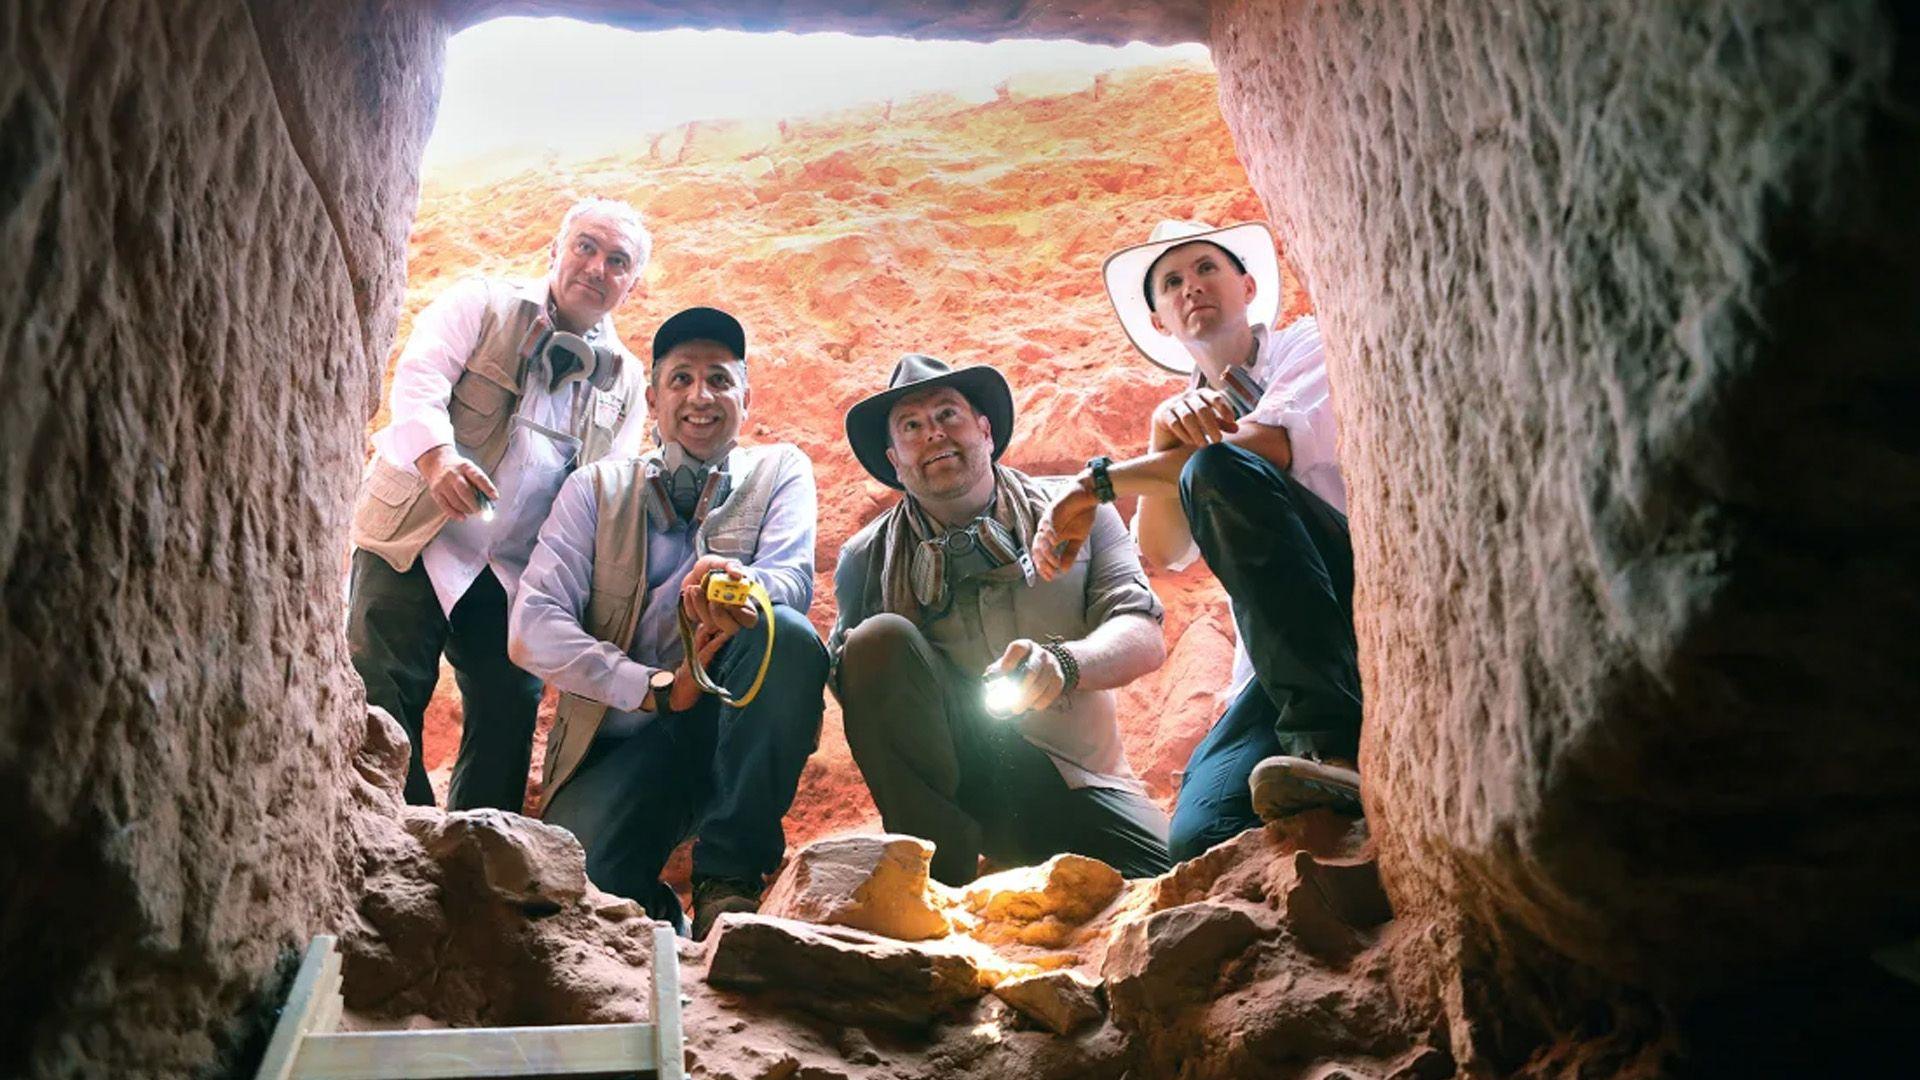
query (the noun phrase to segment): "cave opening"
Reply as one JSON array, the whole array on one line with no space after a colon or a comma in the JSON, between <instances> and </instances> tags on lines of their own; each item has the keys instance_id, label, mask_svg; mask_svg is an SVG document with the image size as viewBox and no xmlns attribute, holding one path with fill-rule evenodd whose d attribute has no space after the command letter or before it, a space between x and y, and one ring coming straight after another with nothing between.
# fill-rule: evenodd
<instances>
[{"instance_id":1,"label":"cave opening","mask_svg":"<svg viewBox=\"0 0 1920 1080\"><path fill-rule=\"evenodd\" d=\"M824 634L833 620L832 562L843 540L884 506L886 491L859 472L839 427L847 406L874 387L900 353L927 352L959 364L995 363L1012 379L1019 420L1009 461L1039 473L1070 473L1103 448L1141 441L1150 407L1178 383L1131 350L1100 287L1099 262L1167 218L1228 223L1264 218L1217 107L1218 80L1203 46L1103 46L1058 39L985 42L711 30L634 31L558 18L496 18L451 37L434 131L423 152L420 202L409 243L407 294L386 368L387 384L419 310L461 277L478 272L537 278L545 271L548 234L572 198L597 194L629 200L648 220L655 246L643 280L613 316L624 340L636 348L668 314L692 304L716 304L741 315L754 353L755 403L745 442L790 441L812 457L823 498L813 622ZM1129 689L1131 751L1157 802L1170 804L1175 774L1219 707L1206 682L1225 683L1232 624L1219 589L1203 572L1156 575L1156 586L1171 607L1168 645L1182 663ZM825 732L786 824L790 848L835 831L879 826L829 702ZM461 725L454 671L445 664L425 721L424 756L437 799L445 806ZM554 703L549 690L538 730L527 807L540 806L539 766ZM1310 312L1306 291L1286 266L1281 321ZM536 86L497 78L515 65L544 73ZM687 893L686 847L671 865L672 884ZM385 387L369 433L388 420Z\"/></svg>"},{"instance_id":2,"label":"cave opening","mask_svg":"<svg viewBox=\"0 0 1920 1080\"><path fill-rule=\"evenodd\" d=\"M0 331L10 392L0 398L0 883L0 1073L31 1075L210 1075L247 1071L301 941L340 931L369 1012L596 1020L635 1016L622 925L636 921L533 832L407 816L394 793L395 730L368 722L340 629L340 550L387 356L411 304L406 251L446 39L500 11L569 11L617 21L945 36L1206 42L1219 76L1218 112L1327 325L1354 491L1374 834L1398 926L1390 955L1317 939L1367 993L1308 968L1314 1001L1258 991L1340 883L1276 848L1196 861L1158 890L1159 909L1111 945L1110 1016L1076 1042L1098 1061L1047 1059L1030 1033L993 1025L926 1060L855 1025L795 1024L788 1052L729 1050L716 1011L700 1052L713 1075L1441 1075L1870 1074L1912 1052L1910 987L1880 996L1850 965L1914 939L1920 772L1886 766L1916 757L1915 488L1909 415L1886 404L1913 396L1920 230L1906 193L1920 188L1920 23L1911 4L1433 4L1066 0L1022 5L654 4L638 0L443 0L433 4L145 1L98 7L25 0L0 33ZM1071 369L1022 402L1045 438L1110 419L1075 410ZM907 344L810 315L826 357ZM994 326L963 348L1059 355L1083 347ZM754 183L714 183L688 211L759 200ZM1406 1024L1391 1047L1326 1042L1332 1008L1341 1037ZM1194 620L1189 638L1202 671L1226 646ZM807 388L835 413L851 391L825 379ZM1035 249L1088 240L1046 224ZM975 283L963 273L941 302L962 308Z\"/></svg>"}]
</instances>

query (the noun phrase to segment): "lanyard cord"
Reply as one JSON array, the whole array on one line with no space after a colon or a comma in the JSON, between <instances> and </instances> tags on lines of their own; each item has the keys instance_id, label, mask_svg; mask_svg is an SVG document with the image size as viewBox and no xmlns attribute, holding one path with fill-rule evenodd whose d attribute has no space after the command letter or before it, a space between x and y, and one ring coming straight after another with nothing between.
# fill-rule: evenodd
<instances>
[{"instance_id":1,"label":"lanyard cord","mask_svg":"<svg viewBox=\"0 0 1920 1080\"><path fill-rule=\"evenodd\" d=\"M749 689L738 699L733 698L707 674L694 647L694 629L683 604L677 606L678 629L689 670L697 687L703 691L718 696L724 705L742 709L756 698L761 689L770 666L774 645L776 627L770 597L763 585L754 581L749 588L749 599L758 605L761 618L766 621L766 647L756 675ZM717 576L726 577L722 571L711 571L700 586L706 590Z\"/></svg>"}]
</instances>

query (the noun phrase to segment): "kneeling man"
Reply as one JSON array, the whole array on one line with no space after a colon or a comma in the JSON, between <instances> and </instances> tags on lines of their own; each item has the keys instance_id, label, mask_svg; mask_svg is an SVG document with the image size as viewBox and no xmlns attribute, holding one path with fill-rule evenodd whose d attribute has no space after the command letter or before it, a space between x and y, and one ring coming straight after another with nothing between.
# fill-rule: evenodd
<instances>
[{"instance_id":1,"label":"kneeling man","mask_svg":"<svg viewBox=\"0 0 1920 1080\"><path fill-rule=\"evenodd\" d=\"M1127 761L1117 727L1114 689L1158 668L1164 660L1160 604L1146 583L1134 545L1111 507L1099 508L1083 555L1052 581L1039 580L1025 551L1055 489L996 462L1012 436L1013 404L1005 379L989 366L954 370L930 356L907 355L895 368L886 391L857 403L846 417L849 440L861 464L880 481L906 493L900 502L850 539L842 549L834 583L840 614L830 642L848 741L888 829L934 841L933 876L952 886L973 880L982 854L999 863L1028 864L1068 851L1099 858L1132 878L1168 870L1167 817L1149 801ZM998 684L992 703L983 674Z\"/></svg>"},{"instance_id":2,"label":"kneeling man","mask_svg":"<svg viewBox=\"0 0 1920 1080\"><path fill-rule=\"evenodd\" d=\"M658 876L672 849L692 835L695 935L703 937L718 913L752 910L786 848L782 824L804 763L818 741L828 656L805 615L811 603L817 504L811 463L788 443L739 449L734 443L750 404L743 329L733 317L712 308L691 308L668 319L656 333L647 396L662 447L642 457L582 469L563 486L523 577L510 622L513 660L564 691L544 758L545 820L572 830L585 846L588 873L598 886L642 901L652 916L685 925L678 899ZM712 574L761 585L773 604L770 624L751 606L709 601L705 585ZM696 661L737 705L700 690L692 664ZM682 617L689 621L696 659L683 650Z\"/></svg>"},{"instance_id":3,"label":"kneeling man","mask_svg":"<svg viewBox=\"0 0 1920 1080\"><path fill-rule=\"evenodd\" d=\"M1162 222L1149 242L1114 254L1104 268L1108 293L1132 342L1154 363L1189 376L1188 388L1164 401L1153 413L1147 454L1121 463L1098 456L1046 515L1032 552L1042 575L1054 574L1095 524L1095 509L1119 496L1141 496L1134 525L1147 558L1177 570L1203 556L1231 599L1238 634L1232 702L1188 762L1172 821L1173 854L1185 860L1252 826L1317 806L1360 812L1356 757L1361 723L1361 698L1351 606L1354 576L1335 423L1319 329L1310 315L1275 331L1268 326L1279 307L1280 279L1277 248L1264 222L1214 229L1192 223Z\"/></svg>"}]
</instances>

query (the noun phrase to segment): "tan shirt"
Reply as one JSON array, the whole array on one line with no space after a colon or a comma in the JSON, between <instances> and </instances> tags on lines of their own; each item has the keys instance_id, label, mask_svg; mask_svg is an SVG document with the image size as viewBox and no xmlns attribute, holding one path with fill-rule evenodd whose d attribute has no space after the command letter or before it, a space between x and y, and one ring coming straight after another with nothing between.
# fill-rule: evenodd
<instances>
[{"instance_id":1,"label":"tan shirt","mask_svg":"<svg viewBox=\"0 0 1920 1080\"><path fill-rule=\"evenodd\" d=\"M1136 547L1112 506L1100 506L1090 536L1073 566L1055 579L1028 585L1020 566L1009 564L953 584L953 603L946 613L921 627L931 643L963 672L980 673L1017 638L1079 640L1110 618L1134 612L1161 622L1165 611L1146 580ZM1129 763L1117 724L1117 694L1111 690L1076 690L1045 710L1026 714L1018 720L1026 741L1047 752L1070 788L1097 787L1145 792ZM836 659L849 630L877 611L868 609L878 591L867 589L869 575L878 573L875 522L844 544L834 582L841 613L828 645ZM1049 489L1060 490L1066 481L1044 480Z\"/></svg>"}]
</instances>

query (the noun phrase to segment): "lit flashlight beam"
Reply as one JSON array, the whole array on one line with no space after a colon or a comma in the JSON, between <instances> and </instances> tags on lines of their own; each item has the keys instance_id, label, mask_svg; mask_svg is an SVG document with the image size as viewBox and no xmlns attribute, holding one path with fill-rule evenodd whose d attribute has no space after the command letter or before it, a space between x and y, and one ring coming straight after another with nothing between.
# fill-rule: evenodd
<instances>
[{"instance_id":1,"label":"lit flashlight beam","mask_svg":"<svg viewBox=\"0 0 1920 1080\"><path fill-rule=\"evenodd\" d=\"M1020 699L1020 685L1033 660L1032 652L1012 669L1000 675L987 678L983 685L983 703L988 712L998 717L1009 717L1014 715L1014 710Z\"/></svg>"}]
</instances>

